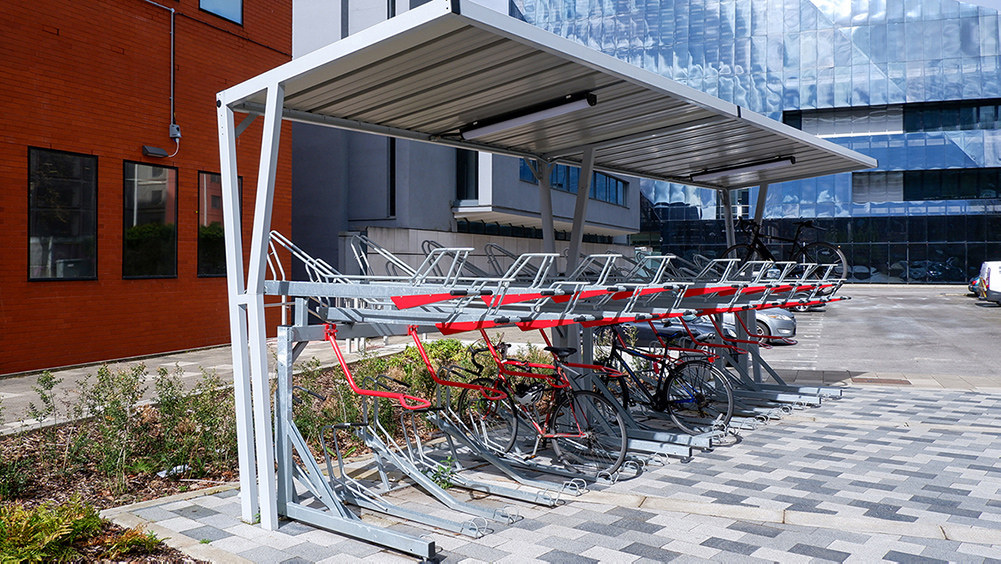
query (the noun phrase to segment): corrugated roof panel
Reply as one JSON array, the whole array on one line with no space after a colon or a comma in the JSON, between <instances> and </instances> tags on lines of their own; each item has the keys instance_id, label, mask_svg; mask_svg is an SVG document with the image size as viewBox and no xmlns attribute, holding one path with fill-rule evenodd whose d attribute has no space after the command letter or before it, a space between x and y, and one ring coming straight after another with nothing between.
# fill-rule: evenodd
<instances>
[{"instance_id":1,"label":"corrugated roof panel","mask_svg":"<svg viewBox=\"0 0 1001 564\"><path fill-rule=\"evenodd\" d=\"M505 154L579 162L584 146L596 146L596 167L650 178L683 179L704 170L718 170L790 155L797 159L794 165L752 173L735 173L695 185L731 188L872 167L874 160L603 54L465 0L433 0L428 3L291 62L227 91L237 98L243 86L244 108L259 112L265 100L258 87L271 81L285 84L285 107L298 119ZM461 128L581 91L595 91L598 105L565 115L547 118L466 141L457 135Z\"/></svg>"}]
</instances>

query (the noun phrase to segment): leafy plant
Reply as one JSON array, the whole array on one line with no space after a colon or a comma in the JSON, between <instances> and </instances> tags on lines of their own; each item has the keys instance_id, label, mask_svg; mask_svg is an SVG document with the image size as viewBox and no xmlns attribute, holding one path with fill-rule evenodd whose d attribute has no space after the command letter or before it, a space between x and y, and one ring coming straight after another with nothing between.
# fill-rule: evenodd
<instances>
[{"instance_id":1,"label":"leafy plant","mask_svg":"<svg viewBox=\"0 0 1001 564\"><path fill-rule=\"evenodd\" d=\"M155 551L157 547L164 539L159 538L154 532L150 531L145 532L139 527L125 530L113 538L103 556L107 558L115 559L125 555L133 554L131 555L146 554Z\"/></svg>"},{"instance_id":2,"label":"leafy plant","mask_svg":"<svg viewBox=\"0 0 1001 564\"><path fill-rule=\"evenodd\" d=\"M29 402L27 415L38 422L38 428L42 431L41 435L43 439L43 456L47 459L51 458L55 451L56 433L54 425L57 421L57 414L54 390L63 380L53 376L51 372L45 370L37 379L37 384L31 388L38 394L41 407L36 406L34 402Z\"/></svg>"},{"instance_id":3,"label":"leafy plant","mask_svg":"<svg viewBox=\"0 0 1001 564\"><path fill-rule=\"evenodd\" d=\"M113 371L103 365L98 371L96 381L91 384L89 375L81 384L81 398L89 415L93 416L94 426L99 439L90 443L89 455L96 457L100 471L107 476L116 480L116 490L123 491L126 473L143 451L143 442L149 438L148 421L140 417L139 402L147 390L145 384L147 373L145 364L139 364L120 371Z\"/></svg>"},{"instance_id":4,"label":"leafy plant","mask_svg":"<svg viewBox=\"0 0 1001 564\"><path fill-rule=\"evenodd\" d=\"M37 407L34 402L29 402L28 409L29 416L39 422L39 428L44 420L56 416L56 410L54 388L63 381L55 377L49 371L45 371L38 376L37 383L32 388L38 395L41 402L41 408Z\"/></svg>"},{"instance_id":5,"label":"leafy plant","mask_svg":"<svg viewBox=\"0 0 1001 564\"><path fill-rule=\"evenodd\" d=\"M158 410L149 414L156 442L149 449L147 466L152 470L181 467L186 469L186 473L197 476L204 475L210 467L227 461L235 455L236 435L235 420L232 394L215 372L203 372L201 379L192 390L185 391L180 379L180 368L172 374L161 367L154 379L156 405Z\"/></svg>"},{"instance_id":6,"label":"leafy plant","mask_svg":"<svg viewBox=\"0 0 1001 564\"><path fill-rule=\"evenodd\" d=\"M11 460L0 460L0 501L7 500L16 499L22 496L26 492L27 487L31 480L31 471L34 466L30 460L22 458Z\"/></svg>"},{"instance_id":7,"label":"leafy plant","mask_svg":"<svg viewBox=\"0 0 1001 564\"><path fill-rule=\"evenodd\" d=\"M443 489L448 489L454 486L453 479L456 472L454 465L455 461L451 455L436 465L428 477L437 485Z\"/></svg>"},{"instance_id":8,"label":"leafy plant","mask_svg":"<svg viewBox=\"0 0 1001 564\"><path fill-rule=\"evenodd\" d=\"M74 543L98 534L104 524L96 508L75 497L69 501L61 504L47 503L31 509L17 503L0 505L0 561L7 563L61 561L73 559L79 553L73 548Z\"/></svg>"}]
</instances>

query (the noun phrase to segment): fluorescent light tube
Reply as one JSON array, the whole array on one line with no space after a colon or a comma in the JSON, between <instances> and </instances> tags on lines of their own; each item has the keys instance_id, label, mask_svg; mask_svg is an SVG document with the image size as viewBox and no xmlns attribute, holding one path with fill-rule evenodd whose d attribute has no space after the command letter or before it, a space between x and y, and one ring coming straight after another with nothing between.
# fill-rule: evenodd
<instances>
[{"instance_id":1,"label":"fluorescent light tube","mask_svg":"<svg viewBox=\"0 0 1001 564\"><path fill-rule=\"evenodd\" d=\"M470 140L513 128L562 115L593 106L597 103L597 97L591 93L570 95L555 101L542 104L511 114L507 114L492 120L483 120L476 122L469 128L461 131L462 139Z\"/></svg>"},{"instance_id":2,"label":"fluorescent light tube","mask_svg":"<svg viewBox=\"0 0 1001 564\"><path fill-rule=\"evenodd\" d=\"M725 176L772 169L779 168L792 165L796 163L795 157L783 157L761 162L709 171L694 174L690 177L692 181L707 181L717 179Z\"/></svg>"}]
</instances>

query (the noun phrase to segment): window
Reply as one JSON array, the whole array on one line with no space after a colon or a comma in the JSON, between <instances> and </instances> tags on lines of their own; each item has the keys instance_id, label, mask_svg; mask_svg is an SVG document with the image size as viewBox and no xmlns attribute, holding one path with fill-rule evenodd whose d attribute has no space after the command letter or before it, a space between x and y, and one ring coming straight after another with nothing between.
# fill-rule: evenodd
<instances>
[{"instance_id":1,"label":"window","mask_svg":"<svg viewBox=\"0 0 1001 564\"><path fill-rule=\"evenodd\" d=\"M594 172L592 179L589 197L601 201L619 205L625 205L625 191L627 182L602 173ZM565 165L556 165L552 167L551 178L551 188L576 194L579 181L579 168ZM520 164L519 176L520 180L537 184L537 181L526 162L522 160Z\"/></svg>"},{"instance_id":2,"label":"window","mask_svg":"<svg viewBox=\"0 0 1001 564\"><path fill-rule=\"evenodd\" d=\"M197 272L200 277L226 276L226 255L224 233L224 220L222 204L222 192L221 177L218 173L199 172L199 196L198 257ZM238 178L238 191L242 197L242 178ZM237 207L239 215L242 208L242 198Z\"/></svg>"},{"instance_id":3,"label":"window","mask_svg":"<svg viewBox=\"0 0 1001 564\"><path fill-rule=\"evenodd\" d=\"M124 162L124 197L123 278L176 277L177 241L176 229L177 215L177 195L176 169L133 162Z\"/></svg>"},{"instance_id":4,"label":"window","mask_svg":"<svg viewBox=\"0 0 1001 564\"><path fill-rule=\"evenodd\" d=\"M991 199L998 197L1001 184L1001 168L981 168L876 172L857 172L852 174L852 200L856 203L894 201L924 201Z\"/></svg>"},{"instance_id":5,"label":"window","mask_svg":"<svg viewBox=\"0 0 1001 564\"><path fill-rule=\"evenodd\" d=\"M478 200L478 152L461 149L456 149L457 171L456 194L456 201Z\"/></svg>"},{"instance_id":6,"label":"window","mask_svg":"<svg viewBox=\"0 0 1001 564\"><path fill-rule=\"evenodd\" d=\"M243 21L242 4L242 0L199 0L199 8L206 11L233 22L242 25Z\"/></svg>"},{"instance_id":7,"label":"window","mask_svg":"<svg viewBox=\"0 0 1001 564\"><path fill-rule=\"evenodd\" d=\"M783 113L783 122L806 132L823 137L834 137L921 132L997 129L1001 124L1001 99L987 99L914 103L899 105L817 109L787 111Z\"/></svg>"},{"instance_id":8,"label":"window","mask_svg":"<svg viewBox=\"0 0 1001 564\"><path fill-rule=\"evenodd\" d=\"M97 240L96 236L97 214L96 198L97 184L97 157L43 149L29 148L28 158L29 180L29 212L28 227L29 249L28 274L29 280L76 279L96 279Z\"/></svg>"}]
</instances>

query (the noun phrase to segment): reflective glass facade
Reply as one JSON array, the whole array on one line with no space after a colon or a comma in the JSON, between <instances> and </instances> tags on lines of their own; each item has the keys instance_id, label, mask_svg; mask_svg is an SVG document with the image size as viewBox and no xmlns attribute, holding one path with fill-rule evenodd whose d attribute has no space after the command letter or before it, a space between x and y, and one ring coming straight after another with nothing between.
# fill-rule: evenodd
<instances>
[{"instance_id":1,"label":"reflective glass facade","mask_svg":"<svg viewBox=\"0 0 1001 564\"><path fill-rule=\"evenodd\" d=\"M1001 259L1001 201L979 186L1001 166L1001 134L996 113L1001 91L1001 44L996 10L951 0L609 0L603 1L523 0L520 6L528 22L769 117L799 127L877 159L880 165L855 181L850 173L770 186L764 214L776 231L787 231L792 218L820 218L831 230L822 237L839 242L851 261L857 281L960 282L975 274L984 258ZM695 208L665 219L664 250L677 253L712 252L723 244L695 247L699 241L713 242L718 203L714 192L649 180L640 187L652 203ZM756 189L752 189L743 212L753 214ZM963 179L977 178L978 188L961 186Z\"/></svg>"}]
</instances>

